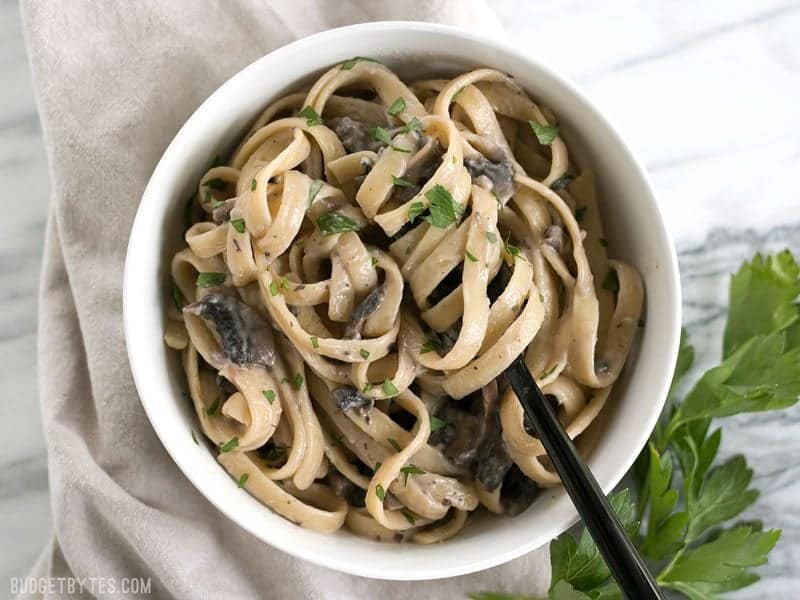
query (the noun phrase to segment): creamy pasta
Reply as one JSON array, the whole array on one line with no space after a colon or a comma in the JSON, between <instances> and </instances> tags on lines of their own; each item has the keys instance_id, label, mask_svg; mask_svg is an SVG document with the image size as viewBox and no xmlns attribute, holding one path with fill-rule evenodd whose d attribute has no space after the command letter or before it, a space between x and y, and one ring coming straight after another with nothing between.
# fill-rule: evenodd
<instances>
[{"instance_id":1,"label":"creamy pasta","mask_svg":"<svg viewBox=\"0 0 800 600\"><path fill-rule=\"evenodd\" d=\"M435 543L457 534L475 510L514 515L527 508L541 489L560 482L501 372L521 353L572 438L578 438L599 414L624 364L640 322L644 286L635 268L608 258L592 174L571 163L554 114L533 102L511 77L492 69L479 69L450 78L405 82L379 62L359 57L332 67L308 89L279 98L265 109L228 159L205 172L187 208L186 246L172 258L173 300L168 309L166 342L181 353L191 398L203 434L213 444L220 463L243 488L279 515L305 527L329 533L343 527L373 539Z\"/></svg>"}]
</instances>

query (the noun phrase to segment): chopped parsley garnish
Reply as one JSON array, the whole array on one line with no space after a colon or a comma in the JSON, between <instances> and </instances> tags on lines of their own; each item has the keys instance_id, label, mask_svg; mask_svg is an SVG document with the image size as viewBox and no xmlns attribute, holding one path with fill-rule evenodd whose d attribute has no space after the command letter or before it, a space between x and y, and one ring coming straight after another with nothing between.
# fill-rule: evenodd
<instances>
[{"instance_id":1,"label":"chopped parsley garnish","mask_svg":"<svg viewBox=\"0 0 800 600\"><path fill-rule=\"evenodd\" d=\"M313 180L309 186L308 197L308 207L310 208L316 197L324 185L324 181L320 180Z\"/></svg>"},{"instance_id":2,"label":"chopped parsley garnish","mask_svg":"<svg viewBox=\"0 0 800 600\"><path fill-rule=\"evenodd\" d=\"M272 297L277 296L279 293L277 286L273 280L269 285L269 290Z\"/></svg>"},{"instance_id":3,"label":"chopped parsley garnish","mask_svg":"<svg viewBox=\"0 0 800 600\"><path fill-rule=\"evenodd\" d=\"M442 344L438 341L433 339L427 339L423 344L420 350L420 354L424 354L428 352L435 351L440 352L443 348Z\"/></svg>"},{"instance_id":4,"label":"chopped parsley garnish","mask_svg":"<svg viewBox=\"0 0 800 600\"><path fill-rule=\"evenodd\" d=\"M210 190L205 190L203 198L203 203L209 203L213 198L212 194Z\"/></svg>"},{"instance_id":5,"label":"chopped parsley garnish","mask_svg":"<svg viewBox=\"0 0 800 600\"><path fill-rule=\"evenodd\" d=\"M216 398L208 407L206 411L207 416L213 416L217 411L220 403L220 399Z\"/></svg>"},{"instance_id":6,"label":"chopped parsley garnish","mask_svg":"<svg viewBox=\"0 0 800 600\"><path fill-rule=\"evenodd\" d=\"M225 281L226 277L225 273L202 272L197 275L196 284L197 286L203 288L208 288L222 285Z\"/></svg>"},{"instance_id":7,"label":"chopped parsley garnish","mask_svg":"<svg viewBox=\"0 0 800 600\"><path fill-rule=\"evenodd\" d=\"M602 283L602 288L609 291L614 292L619 291L619 282L617 272L613 269L609 269L609 270Z\"/></svg>"},{"instance_id":8,"label":"chopped parsley garnish","mask_svg":"<svg viewBox=\"0 0 800 600\"><path fill-rule=\"evenodd\" d=\"M270 389L268 390L263 390L262 393L266 400L272 405L274 401L276 396L274 390Z\"/></svg>"},{"instance_id":9,"label":"chopped parsley garnish","mask_svg":"<svg viewBox=\"0 0 800 600\"><path fill-rule=\"evenodd\" d=\"M374 267L378 264L378 259L373 256L372 258L371 256L371 266Z\"/></svg>"},{"instance_id":10,"label":"chopped parsley garnish","mask_svg":"<svg viewBox=\"0 0 800 600\"><path fill-rule=\"evenodd\" d=\"M370 128L368 131L370 135L375 140L385 144L394 150L400 152L409 153L412 151L394 145L392 137L386 129L378 126L379 127Z\"/></svg>"},{"instance_id":11,"label":"chopped parsley garnish","mask_svg":"<svg viewBox=\"0 0 800 600\"><path fill-rule=\"evenodd\" d=\"M317 349L319 348L319 344L318 339L316 336L311 336L311 340L312 346L313 348Z\"/></svg>"},{"instance_id":12,"label":"chopped parsley garnish","mask_svg":"<svg viewBox=\"0 0 800 600\"><path fill-rule=\"evenodd\" d=\"M327 213L320 216L317 221L317 226L323 235L328 236L349 231L357 231L361 228L357 223L348 217L337 213Z\"/></svg>"},{"instance_id":13,"label":"chopped parsley garnish","mask_svg":"<svg viewBox=\"0 0 800 600\"><path fill-rule=\"evenodd\" d=\"M369 382L367 382L364 386L362 390L362 393L367 393L372 390L373 386L373 384Z\"/></svg>"},{"instance_id":14,"label":"chopped parsley garnish","mask_svg":"<svg viewBox=\"0 0 800 600\"><path fill-rule=\"evenodd\" d=\"M477 262L478 259L468 250L465 250L465 256L472 262Z\"/></svg>"},{"instance_id":15,"label":"chopped parsley garnish","mask_svg":"<svg viewBox=\"0 0 800 600\"><path fill-rule=\"evenodd\" d=\"M177 285L173 284L172 291L172 298L176 307L179 312L182 311L183 307L186 302L184 297Z\"/></svg>"},{"instance_id":16,"label":"chopped parsley garnish","mask_svg":"<svg viewBox=\"0 0 800 600\"><path fill-rule=\"evenodd\" d=\"M385 490L381 484L377 484L375 489L375 493L378 499L382 502L385 500L386 494Z\"/></svg>"},{"instance_id":17,"label":"chopped parsley garnish","mask_svg":"<svg viewBox=\"0 0 800 600\"><path fill-rule=\"evenodd\" d=\"M289 288L289 282L288 278L284 276L284 277L281 278L280 284L280 288L283 289L288 290Z\"/></svg>"},{"instance_id":18,"label":"chopped parsley garnish","mask_svg":"<svg viewBox=\"0 0 800 600\"><path fill-rule=\"evenodd\" d=\"M217 200L213 205L213 209L217 209L225 205L226 202L223 200Z\"/></svg>"},{"instance_id":19,"label":"chopped parsley garnish","mask_svg":"<svg viewBox=\"0 0 800 600\"><path fill-rule=\"evenodd\" d=\"M494 232L490 231L486 231L486 237L490 243L497 243L497 236Z\"/></svg>"},{"instance_id":20,"label":"chopped parsley garnish","mask_svg":"<svg viewBox=\"0 0 800 600\"><path fill-rule=\"evenodd\" d=\"M557 367L557 365L553 365L551 368L541 373L539 377L540 381L545 379L553 373Z\"/></svg>"},{"instance_id":21,"label":"chopped parsley garnish","mask_svg":"<svg viewBox=\"0 0 800 600\"><path fill-rule=\"evenodd\" d=\"M404 474L404 485L407 485L408 477L410 475L418 475L425 474L425 471L415 466L415 465L410 464L405 466L400 469L400 472Z\"/></svg>"},{"instance_id":22,"label":"chopped parsley garnish","mask_svg":"<svg viewBox=\"0 0 800 600\"><path fill-rule=\"evenodd\" d=\"M341 70L351 70L355 66L357 62L361 61L376 62L380 62L375 59L370 58L366 57L357 56L347 60L341 63Z\"/></svg>"},{"instance_id":23,"label":"chopped parsley garnish","mask_svg":"<svg viewBox=\"0 0 800 600\"><path fill-rule=\"evenodd\" d=\"M363 348L359 351L361 357L366 360L367 359L369 358L370 354L370 352Z\"/></svg>"},{"instance_id":24,"label":"chopped parsley garnish","mask_svg":"<svg viewBox=\"0 0 800 600\"><path fill-rule=\"evenodd\" d=\"M551 145L554 140L559 134L559 126L542 125L532 120L528 120L528 123L541 145Z\"/></svg>"},{"instance_id":25,"label":"chopped parsley garnish","mask_svg":"<svg viewBox=\"0 0 800 600\"><path fill-rule=\"evenodd\" d=\"M389 437L388 439L387 437L387 441L395 450L396 451L401 453L402 449L398 442L394 439Z\"/></svg>"},{"instance_id":26,"label":"chopped parsley garnish","mask_svg":"<svg viewBox=\"0 0 800 600\"><path fill-rule=\"evenodd\" d=\"M251 191L255 191L257 188L257 181L254 177L251 181L251 183L250 187Z\"/></svg>"},{"instance_id":27,"label":"chopped parsley garnish","mask_svg":"<svg viewBox=\"0 0 800 600\"><path fill-rule=\"evenodd\" d=\"M413 203L409 206L408 213L408 221L412 222L421 214L425 211L425 207L422 201L418 201Z\"/></svg>"},{"instance_id":28,"label":"chopped parsley garnish","mask_svg":"<svg viewBox=\"0 0 800 600\"><path fill-rule=\"evenodd\" d=\"M404 510L402 513L403 515L409 523L410 525L415 526L416 523L414 515L409 512Z\"/></svg>"},{"instance_id":29,"label":"chopped parsley garnish","mask_svg":"<svg viewBox=\"0 0 800 600\"><path fill-rule=\"evenodd\" d=\"M377 141L381 142L389 146L393 145L393 141L387 129L377 126L379 127L370 128L368 131L371 137Z\"/></svg>"},{"instance_id":30,"label":"chopped parsley garnish","mask_svg":"<svg viewBox=\"0 0 800 600\"><path fill-rule=\"evenodd\" d=\"M216 189L217 190L222 189L226 186L226 182L220 178L213 178L206 181L201 185L209 187L212 189Z\"/></svg>"},{"instance_id":31,"label":"chopped parsley garnish","mask_svg":"<svg viewBox=\"0 0 800 600\"><path fill-rule=\"evenodd\" d=\"M512 257L516 257L520 255L520 250L518 246L510 244L507 239L504 245L505 252Z\"/></svg>"},{"instance_id":32,"label":"chopped parsley garnish","mask_svg":"<svg viewBox=\"0 0 800 600\"><path fill-rule=\"evenodd\" d=\"M198 441L194 430L192 428L191 432L191 436L193 441L196 445L199 445L199 441Z\"/></svg>"},{"instance_id":33,"label":"chopped parsley garnish","mask_svg":"<svg viewBox=\"0 0 800 600\"><path fill-rule=\"evenodd\" d=\"M238 437L234 437L219 447L220 452L225 453L229 452L237 448L239 444Z\"/></svg>"},{"instance_id":34,"label":"chopped parsley garnish","mask_svg":"<svg viewBox=\"0 0 800 600\"><path fill-rule=\"evenodd\" d=\"M441 419L435 416L430 416L430 429L432 433L441 429L447 426L447 423Z\"/></svg>"},{"instance_id":35,"label":"chopped parsley garnish","mask_svg":"<svg viewBox=\"0 0 800 600\"><path fill-rule=\"evenodd\" d=\"M403 130L406 133L417 131L422 131L424 127L422 122L416 117L412 117L412 118L406 125Z\"/></svg>"},{"instance_id":36,"label":"chopped parsley garnish","mask_svg":"<svg viewBox=\"0 0 800 600\"><path fill-rule=\"evenodd\" d=\"M430 202L430 214L423 219L427 221L432 225L439 228L446 228L460 218L461 214L461 206L453 198L449 191L438 183L437 185L425 192L425 196Z\"/></svg>"},{"instance_id":37,"label":"chopped parsley garnish","mask_svg":"<svg viewBox=\"0 0 800 600\"><path fill-rule=\"evenodd\" d=\"M288 378L284 376L281 380L280 384L285 384L289 383L289 382Z\"/></svg>"},{"instance_id":38,"label":"chopped parsley garnish","mask_svg":"<svg viewBox=\"0 0 800 600\"><path fill-rule=\"evenodd\" d=\"M392 116L396 116L400 114L406 107L406 102L402 97L398 97L389 107L387 110L387 113Z\"/></svg>"},{"instance_id":39,"label":"chopped parsley garnish","mask_svg":"<svg viewBox=\"0 0 800 600\"><path fill-rule=\"evenodd\" d=\"M544 303L544 297L542 293L540 291L538 295L540 302Z\"/></svg>"},{"instance_id":40,"label":"chopped parsley garnish","mask_svg":"<svg viewBox=\"0 0 800 600\"><path fill-rule=\"evenodd\" d=\"M306 106L298 113L298 117L305 118L309 127L321 124L322 120L315 110L310 106Z\"/></svg>"},{"instance_id":41,"label":"chopped parsley garnish","mask_svg":"<svg viewBox=\"0 0 800 600\"><path fill-rule=\"evenodd\" d=\"M575 210L575 218L577 222L581 222L583 219L588 209L587 205L582 207L577 207Z\"/></svg>"},{"instance_id":42,"label":"chopped parsley garnish","mask_svg":"<svg viewBox=\"0 0 800 600\"><path fill-rule=\"evenodd\" d=\"M240 477L238 481L238 487L240 488L244 488L249 478L249 474L247 473L243 473Z\"/></svg>"},{"instance_id":43,"label":"chopped parsley garnish","mask_svg":"<svg viewBox=\"0 0 800 600\"><path fill-rule=\"evenodd\" d=\"M379 461L378 462L377 461L373 470L373 473L378 471L381 467L383 462Z\"/></svg>"},{"instance_id":44,"label":"chopped parsley garnish","mask_svg":"<svg viewBox=\"0 0 800 600\"><path fill-rule=\"evenodd\" d=\"M385 395L389 396L398 395L399 391L390 379L385 379L382 385L382 390Z\"/></svg>"},{"instance_id":45,"label":"chopped parsley garnish","mask_svg":"<svg viewBox=\"0 0 800 600\"><path fill-rule=\"evenodd\" d=\"M244 233L246 228L244 219L235 219L230 221L230 223L233 227L238 233Z\"/></svg>"},{"instance_id":46,"label":"chopped parsley garnish","mask_svg":"<svg viewBox=\"0 0 800 600\"><path fill-rule=\"evenodd\" d=\"M403 187L413 187L413 183L405 179L399 178L401 177L392 176L392 181L394 186Z\"/></svg>"},{"instance_id":47,"label":"chopped parsley garnish","mask_svg":"<svg viewBox=\"0 0 800 600\"><path fill-rule=\"evenodd\" d=\"M297 390L301 390L304 380L304 379L302 375L298 373L295 377L292 383L293 383L293 387Z\"/></svg>"}]
</instances>

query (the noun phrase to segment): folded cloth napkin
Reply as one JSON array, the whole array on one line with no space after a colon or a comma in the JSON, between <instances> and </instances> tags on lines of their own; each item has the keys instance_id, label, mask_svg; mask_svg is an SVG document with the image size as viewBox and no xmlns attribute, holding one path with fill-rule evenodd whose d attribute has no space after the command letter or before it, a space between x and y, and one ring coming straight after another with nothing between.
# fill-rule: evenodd
<instances>
[{"instance_id":1,"label":"folded cloth napkin","mask_svg":"<svg viewBox=\"0 0 800 600\"><path fill-rule=\"evenodd\" d=\"M52 194L41 287L39 319L39 375L54 524L54 535L30 575L34 577L108 578L108 589L93 588L98 595L119 596L110 587L124 577L150 577L155 598L382 598L459 598L481 590L541 592L547 582L546 549L482 573L445 580L414 583L385 582L351 576L318 567L275 550L234 525L190 485L165 452L145 416L134 387L126 355L121 316L122 273L128 234L145 184L168 143L190 114L217 86L248 63L291 40L325 29L362 21L400 19L435 21L501 34L497 19L481 0L282 0L97 2L93 0L74 0L68 3L22 0L25 33L49 159Z\"/></svg>"}]
</instances>

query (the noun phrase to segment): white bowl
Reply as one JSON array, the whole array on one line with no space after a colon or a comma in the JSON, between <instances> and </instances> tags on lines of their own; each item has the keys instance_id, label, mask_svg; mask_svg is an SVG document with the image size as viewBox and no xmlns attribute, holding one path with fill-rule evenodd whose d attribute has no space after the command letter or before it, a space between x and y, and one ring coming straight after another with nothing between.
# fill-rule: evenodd
<instances>
[{"instance_id":1,"label":"white bowl","mask_svg":"<svg viewBox=\"0 0 800 600\"><path fill-rule=\"evenodd\" d=\"M405 75L426 75L487 65L512 74L530 94L557 113L572 155L597 172L600 188L601 207L612 254L636 266L645 278L648 319L606 410L604 428L589 459L590 467L606 493L620 481L645 443L665 402L677 354L681 313L680 286L676 255L644 169L607 120L569 83L537 61L500 42L449 27L411 22L382 22L335 29L294 42L254 62L226 82L198 108L169 145L146 187L130 236L124 278L124 323L131 368L144 409L168 453L197 489L225 515L258 538L289 554L340 571L380 579L415 580L449 577L485 569L516 558L550 541L577 520L577 513L562 489L545 490L525 513L513 518L480 516L452 540L433 546L381 543L347 533L324 534L301 528L278 516L241 489L218 464L206 446L193 443L190 431L198 428L196 416L182 394L186 386L177 355L163 344L164 310L168 296L170 258L181 244L181 216L184 202L215 154L232 147L266 103L307 83L331 65L354 56L374 57Z\"/></svg>"}]
</instances>

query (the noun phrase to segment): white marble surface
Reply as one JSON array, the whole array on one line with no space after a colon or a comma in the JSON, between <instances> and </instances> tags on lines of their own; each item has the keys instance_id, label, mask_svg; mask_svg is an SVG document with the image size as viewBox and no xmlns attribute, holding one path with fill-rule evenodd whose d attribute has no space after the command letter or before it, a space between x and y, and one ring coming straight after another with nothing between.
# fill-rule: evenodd
<instances>
[{"instance_id":1,"label":"white marble surface","mask_svg":"<svg viewBox=\"0 0 800 600\"><path fill-rule=\"evenodd\" d=\"M679 250L684 286L685 319L698 351L698 371L718 357L728 273L753 252L788 247L800 255L800 198L791 176L800 169L800 3L744 0L619 2L490 0L514 43L573 79L601 108L626 137L648 167ZM0 446L0 599L9 595L7 579L25 573L51 531L46 466L37 396L35 344L38 276L48 198L47 162L28 71L17 4L12 0L0 0L0 172L6 209L0 223ZM742 598L793 597L800 582L800 470L795 459L800 453L800 408L780 413L744 416L722 422L725 452L745 452L755 471L755 483L764 494L746 516L783 529L783 536L762 574L765 580L737 595Z\"/></svg>"}]
</instances>

